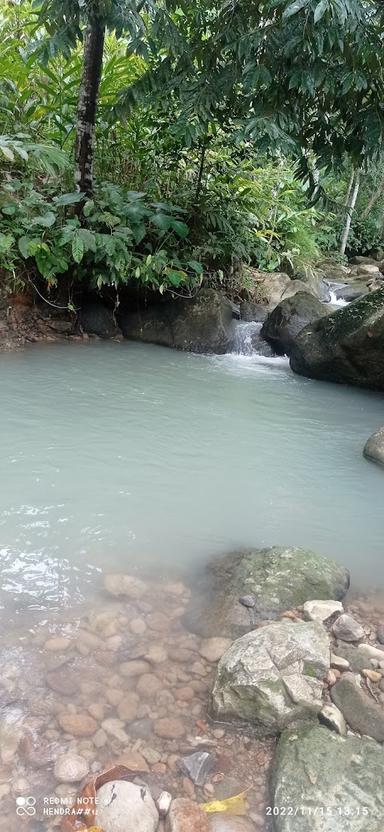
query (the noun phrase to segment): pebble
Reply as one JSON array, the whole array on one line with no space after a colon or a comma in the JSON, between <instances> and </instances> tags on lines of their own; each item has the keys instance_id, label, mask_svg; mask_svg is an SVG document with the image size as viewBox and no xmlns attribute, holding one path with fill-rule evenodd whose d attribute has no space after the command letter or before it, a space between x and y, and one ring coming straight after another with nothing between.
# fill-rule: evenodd
<instances>
[{"instance_id":1,"label":"pebble","mask_svg":"<svg viewBox=\"0 0 384 832\"><path fill-rule=\"evenodd\" d=\"M138 709L140 704L140 699L138 695L134 691L124 692L123 699L119 703L117 708L117 712L120 719L124 721L129 721L133 720L137 718Z\"/></svg>"},{"instance_id":2,"label":"pebble","mask_svg":"<svg viewBox=\"0 0 384 832\"><path fill-rule=\"evenodd\" d=\"M125 766L132 771L137 772L148 772L149 770L147 763L141 753L127 749L128 750L123 751L115 761L114 759L114 765L121 765Z\"/></svg>"},{"instance_id":3,"label":"pebble","mask_svg":"<svg viewBox=\"0 0 384 832\"><path fill-rule=\"evenodd\" d=\"M335 654L331 653L331 666L334 668L338 669L340 671L346 671L350 668L350 664L348 660L342 657L340 657Z\"/></svg>"},{"instance_id":4,"label":"pebble","mask_svg":"<svg viewBox=\"0 0 384 832\"><path fill-rule=\"evenodd\" d=\"M139 679L136 687L137 693L141 696L145 698L152 698L158 692L160 687L160 683L158 677L154 674L148 673L144 673Z\"/></svg>"},{"instance_id":5,"label":"pebble","mask_svg":"<svg viewBox=\"0 0 384 832\"><path fill-rule=\"evenodd\" d=\"M186 648L171 648L168 652L169 659L174 662L185 663L189 663L193 661L195 657L195 653L193 651Z\"/></svg>"},{"instance_id":6,"label":"pebble","mask_svg":"<svg viewBox=\"0 0 384 832\"><path fill-rule=\"evenodd\" d=\"M107 782L97 792L98 803L96 814L96 827L100 827L105 832L154 832L158 828L159 818L158 811L148 788L144 785L136 785L130 782L116 780Z\"/></svg>"},{"instance_id":7,"label":"pebble","mask_svg":"<svg viewBox=\"0 0 384 832\"><path fill-rule=\"evenodd\" d=\"M147 628L144 619L140 618L135 618L130 622L129 627L130 630L133 634L138 635L143 635L146 631Z\"/></svg>"},{"instance_id":8,"label":"pebble","mask_svg":"<svg viewBox=\"0 0 384 832\"><path fill-rule=\"evenodd\" d=\"M99 722L103 720L105 715L105 706L101 703L91 703L88 707L88 712L93 718Z\"/></svg>"},{"instance_id":9,"label":"pebble","mask_svg":"<svg viewBox=\"0 0 384 832\"><path fill-rule=\"evenodd\" d=\"M319 621L322 623L326 621L336 613L343 613L343 606L341 602L332 600L311 600L304 603L303 610L304 619L311 621Z\"/></svg>"},{"instance_id":10,"label":"pebble","mask_svg":"<svg viewBox=\"0 0 384 832\"><path fill-rule=\"evenodd\" d=\"M364 654L369 658L377 659L379 662L384 661L384 651L378 648L373 645L364 643L359 646L360 653Z\"/></svg>"},{"instance_id":11,"label":"pebble","mask_svg":"<svg viewBox=\"0 0 384 832\"><path fill-rule=\"evenodd\" d=\"M380 682L382 678L382 674L378 671L371 669L363 669L361 672L364 677L368 679L372 682L375 683Z\"/></svg>"},{"instance_id":12,"label":"pebble","mask_svg":"<svg viewBox=\"0 0 384 832\"><path fill-rule=\"evenodd\" d=\"M232 641L225 638L213 637L202 641L199 650L200 655L208 661L210 662L214 662L218 661L231 645Z\"/></svg>"},{"instance_id":13,"label":"pebble","mask_svg":"<svg viewBox=\"0 0 384 832\"><path fill-rule=\"evenodd\" d=\"M160 644L156 645L156 644L151 646L145 655L145 659L151 663L159 664L167 660L168 656L167 651L163 645Z\"/></svg>"},{"instance_id":14,"label":"pebble","mask_svg":"<svg viewBox=\"0 0 384 832\"><path fill-rule=\"evenodd\" d=\"M105 695L107 700L111 705L115 707L119 705L122 700L124 696L124 691L119 689L112 688L108 688Z\"/></svg>"},{"instance_id":15,"label":"pebble","mask_svg":"<svg viewBox=\"0 0 384 832\"><path fill-rule=\"evenodd\" d=\"M142 747L141 752L147 763L153 766L161 760L162 755L158 750L151 747Z\"/></svg>"},{"instance_id":16,"label":"pebble","mask_svg":"<svg viewBox=\"0 0 384 832\"><path fill-rule=\"evenodd\" d=\"M167 819L169 832L209 832L210 827L207 814L201 810L198 804L187 798L176 798L172 802Z\"/></svg>"},{"instance_id":17,"label":"pebble","mask_svg":"<svg viewBox=\"0 0 384 832\"><path fill-rule=\"evenodd\" d=\"M61 713L58 717L58 722L63 731L66 733L76 737L84 737L94 735L98 728L98 725L94 718L88 714L83 714L71 713L69 711Z\"/></svg>"},{"instance_id":18,"label":"pebble","mask_svg":"<svg viewBox=\"0 0 384 832\"><path fill-rule=\"evenodd\" d=\"M104 588L109 594L115 597L124 596L134 600L141 598L147 593L147 585L141 580L133 576L121 574L107 574L104 579Z\"/></svg>"},{"instance_id":19,"label":"pebble","mask_svg":"<svg viewBox=\"0 0 384 832\"><path fill-rule=\"evenodd\" d=\"M106 733L103 729L99 729L93 737L93 742L96 748L101 748L105 746L108 740L107 734Z\"/></svg>"},{"instance_id":20,"label":"pebble","mask_svg":"<svg viewBox=\"0 0 384 832\"><path fill-rule=\"evenodd\" d=\"M79 688L79 683L76 674L72 672L67 668L65 667L47 673L46 680L48 687L54 691L64 696L72 696L76 694Z\"/></svg>"},{"instance_id":21,"label":"pebble","mask_svg":"<svg viewBox=\"0 0 384 832\"><path fill-rule=\"evenodd\" d=\"M353 642L358 641L364 637L364 629L351 615L344 613L336 619L332 627L332 631L336 638L349 642Z\"/></svg>"},{"instance_id":22,"label":"pebble","mask_svg":"<svg viewBox=\"0 0 384 832\"><path fill-rule=\"evenodd\" d=\"M84 757L74 754L64 754L57 758L54 768L54 776L58 781L66 783L76 783L81 781L88 774L89 770L88 764Z\"/></svg>"},{"instance_id":23,"label":"pebble","mask_svg":"<svg viewBox=\"0 0 384 832\"><path fill-rule=\"evenodd\" d=\"M343 715L337 706L332 703L328 703L323 706L320 712L319 718L322 723L342 736L346 736L347 732L347 726Z\"/></svg>"},{"instance_id":24,"label":"pebble","mask_svg":"<svg viewBox=\"0 0 384 832\"><path fill-rule=\"evenodd\" d=\"M130 677L139 676L143 674L151 671L151 666L148 662L141 660L133 660L120 664L119 668L120 672L123 677Z\"/></svg>"},{"instance_id":25,"label":"pebble","mask_svg":"<svg viewBox=\"0 0 384 832\"><path fill-rule=\"evenodd\" d=\"M102 722L102 729L110 736L111 736L119 742L123 744L127 743L129 741L129 737L124 730L124 724L121 720L112 718L108 718Z\"/></svg>"},{"instance_id":26,"label":"pebble","mask_svg":"<svg viewBox=\"0 0 384 832\"><path fill-rule=\"evenodd\" d=\"M52 637L46 641L44 645L44 649L53 652L61 652L69 649L72 644L71 640L65 637Z\"/></svg>"},{"instance_id":27,"label":"pebble","mask_svg":"<svg viewBox=\"0 0 384 832\"><path fill-rule=\"evenodd\" d=\"M169 739L179 739L185 735L185 730L183 722L179 718L165 717L155 721L153 728L156 735L162 738Z\"/></svg>"},{"instance_id":28,"label":"pebble","mask_svg":"<svg viewBox=\"0 0 384 832\"><path fill-rule=\"evenodd\" d=\"M193 699L195 695L193 688L188 686L184 686L179 688L175 690L175 696L178 700L187 702Z\"/></svg>"}]
</instances>

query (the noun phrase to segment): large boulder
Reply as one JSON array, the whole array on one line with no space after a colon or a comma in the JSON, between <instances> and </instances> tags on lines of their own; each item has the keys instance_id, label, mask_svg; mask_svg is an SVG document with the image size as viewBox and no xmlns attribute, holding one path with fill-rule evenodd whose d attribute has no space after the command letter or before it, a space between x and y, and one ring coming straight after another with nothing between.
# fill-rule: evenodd
<instances>
[{"instance_id":1,"label":"large boulder","mask_svg":"<svg viewBox=\"0 0 384 832\"><path fill-rule=\"evenodd\" d=\"M247 287L247 300L270 311L276 307L284 298L290 297L301 291L312 293L317 296L317 292L314 286L310 285L307 279L302 280L297 277L294 279L284 272L268 272L260 271L255 269L247 268L244 275L244 282Z\"/></svg>"},{"instance_id":2,"label":"large boulder","mask_svg":"<svg viewBox=\"0 0 384 832\"><path fill-rule=\"evenodd\" d=\"M299 291L293 296L282 300L269 315L261 330L261 335L274 349L276 353L289 355L293 344L299 332L308 324L327 314L329 310L313 295L308 292Z\"/></svg>"},{"instance_id":3,"label":"large boulder","mask_svg":"<svg viewBox=\"0 0 384 832\"><path fill-rule=\"evenodd\" d=\"M367 441L364 447L363 453L366 458L371 461L375 462L379 464L384 465L384 426L377 431L371 435L371 436Z\"/></svg>"},{"instance_id":4,"label":"large boulder","mask_svg":"<svg viewBox=\"0 0 384 832\"><path fill-rule=\"evenodd\" d=\"M234 328L232 304L222 293L212 289L202 289L194 299L182 299L165 302L145 308L135 313L123 312L120 317L120 325L125 337L132 339L199 353L225 353L231 349L233 342Z\"/></svg>"},{"instance_id":5,"label":"large boulder","mask_svg":"<svg viewBox=\"0 0 384 832\"><path fill-rule=\"evenodd\" d=\"M382 832L384 811L384 750L380 745L369 739L349 736L344 738L324 727L301 726L298 730L291 730L284 732L278 743L273 766L271 789L271 810L274 832L368 832Z\"/></svg>"},{"instance_id":6,"label":"large boulder","mask_svg":"<svg viewBox=\"0 0 384 832\"><path fill-rule=\"evenodd\" d=\"M257 620L277 618L283 611L315 599L329 599L342 600L349 587L349 572L333 560L305 549L295 548L273 547L261 550L253 549L227 555L211 564L197 583L197 590L184 617L186 625L190 630L204 636L220 636L235 638L253 629Z\"/></svg>"},{"instance_id":7,"label":"large boulder","mask_svg":"<svg viewBox=\"0 0 384 832\"><path fill-rule=\"evenodd\" d=\"M320 622L293 622L284 619L248 633L233 643L220 660L212 696L212 714L219 719L251 722L259 736L277 735L289 726L297 724L303 720L315 720L322 706L323 679L330 667L330 650L328 634Z\"/></svg>"},{"instance_id":8,"label":"large boulder","mask_svg":"<svg viewBox=\"0 0 384 832\"><path fill-rule=\"evenodd\" d=\"M290 364L293 371L305 376L341 383L348 383L384 391L384 286L328 316L321 318L304 328L298 335L292 348Z\"/></svg>"}]
</instances>

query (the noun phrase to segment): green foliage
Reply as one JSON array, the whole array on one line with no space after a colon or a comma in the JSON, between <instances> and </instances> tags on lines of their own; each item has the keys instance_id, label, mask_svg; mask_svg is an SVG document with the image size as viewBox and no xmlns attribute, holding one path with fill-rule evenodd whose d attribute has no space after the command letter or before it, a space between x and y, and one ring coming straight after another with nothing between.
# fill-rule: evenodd
<instances>
[{"instance_id":1,"label":"green foliage","mask_svg":"<svg viewBox=\"0 0 384 832\"><path fill-rule=\"evenodd\" d=\"M77 192L56 195L51 186L37 192L31 183L23 183L16 179L10 179L0 192L0 267L9 273L29 268L44 278L49 287L57 285L60 275L71 272L75 279L86 281L89 287L118 286L131 280L163 291L181 286L191 286L200 280L202 266L188 256L187 250L175 255L176 240L184 241L188 234L188 227L184 221L182 209L169 204L147 203L144 193L126 192L116 186L106 185L100 187L94 199L84 203L88 227L83 227L73 210L84 195Z\"/></svg>"}]
</instances>

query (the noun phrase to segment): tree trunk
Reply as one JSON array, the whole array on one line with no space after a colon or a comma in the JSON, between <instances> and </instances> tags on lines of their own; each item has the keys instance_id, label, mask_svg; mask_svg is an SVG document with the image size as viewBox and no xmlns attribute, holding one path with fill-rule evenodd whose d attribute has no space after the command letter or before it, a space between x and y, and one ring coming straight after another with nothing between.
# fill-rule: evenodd
<instances>
[{"instance_id":1,"label":"tree trunk","mask_svg":"<svg viewBox=\"0 0 384 832\"><path fill-rule=\"evenodd\" d=\"M353 171L353 178L351 177L350 186L348 190L348 200L346 206L346 213L344 227L341 240L340 249L340 254L344 255L346 248L350 231L352 217L358 195L360 183L360 169Z\"/></svg>"},{"instance_id":2,"label":"tree trunk","mask_svg":"<svg viewBox=\"0 0 384 832\"><path fill-rule=\"evenodd\" d=\"M76 131L75 160L76 165L75 176L76 188L88 196L92 196L93 186L93 160L95 127L98 96L102 70L105 33L105 27L95 18L88 25L84 39L84 50L83 69L79 95Z\"/></svg>"}]
</instances>

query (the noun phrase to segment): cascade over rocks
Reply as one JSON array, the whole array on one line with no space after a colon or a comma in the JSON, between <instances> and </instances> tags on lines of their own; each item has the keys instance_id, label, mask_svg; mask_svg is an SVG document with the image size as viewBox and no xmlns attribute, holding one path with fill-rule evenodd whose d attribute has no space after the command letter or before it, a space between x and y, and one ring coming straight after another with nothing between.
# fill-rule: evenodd
<instances>
[{"instance_id":1,"label":"cascade over rocks","mask_svg":"<svg viewBox=\"0 0 384 832\"><path fill-rule=\"evenodd\" d=\"M193 299L181 299L166 303L160 303L133 313L122 311L120 318L120 325L125 337L132 339L199 353L214 353L221 354L231 350L234 335L233 304L222 293L213 289L203 289Z\"/></svg>"},{"instance_id":2,"label":"cascade over rocks","mask_svg":"<svg viewBox=\"0 0 384 832\"><path fill-rule=\"evenodd\" d=\"M303 726L298 729L285 731L280 738L276 751L271 786L271 806L297 808L297 812L280 812L273 817L274 832L367 832L381 832L384 813L384 750L380 745L367 738L342 737L324 727Z\"/></svg>"},{"instance_id":3,"label":"cascade over rocks","mask_svg":"<svg viewBox=\"0 0 384 832\"><path fill-rule=\"evenodd\" d=\"M313 295L308 292L300 291L293 296L282 300L269 315L262 328L261 335L274 349L279 354L289 354L298 334L305 326L323 316L328 314L329 310Z\"/></svg>"},{"instance_id":4,"label":"cascade over rocks","mask_svg":"<svg viewBox=\"0 0 384 832\"><path fill-rule=\"evenodd\" d=\"M290 365L293 371L305 376L341 383L348 383L384 391L384 286L328 316L322 318L307 326L299 333L292 348Z\"/></svg>"},{"instance_id":5,"label":"cascade over rocks","mask_svg":"<svg viewBox=\"0 0 384 832\"><path fill-rule=\"evenodd\" d=\"M220 719L246 720L253 724L260 736L276 735L289 726L304 720L315 720L322 705L323 678L330 668L330 651L328 634L322 624L315 622L294 622L282 620L248 633L233 643L219 662L212 698L212 708L214 716Z\"/></svg>"},{"instance_id":6,"label":"cascade over rocks","mask_svg":"<svg viewBox=\"0 0 384 832\"><path fill-rule=\"evenodd\" d=\"M371 436L367 441L364 447L363 453L366 458L371 461L375 462L379 464L384 465L384 426L377 431L371 435Z\"/></svg>"},{"instance_id":7,"label":"cascade over rocks","mask_svg":"<svg viewBox=\"0 0 384 832\"><path fill-rule=\"evenodd\" d=\"M253 629L258 619L276 619L281 612L304 603L308 600L325 599L341 600L349 588L349 574L347 570L331 559L301 548L272 547L265 549L253 549L231 554L213 562L202 576L196 594L199 601L191 603L184 617L187 628L203 636L218 636L235 638ZM240 600L244 596L251 597L252 604L245 605Z\"/></svg>"}]
</instances>

